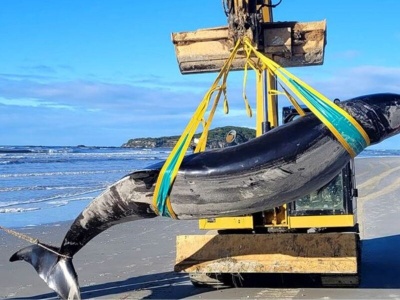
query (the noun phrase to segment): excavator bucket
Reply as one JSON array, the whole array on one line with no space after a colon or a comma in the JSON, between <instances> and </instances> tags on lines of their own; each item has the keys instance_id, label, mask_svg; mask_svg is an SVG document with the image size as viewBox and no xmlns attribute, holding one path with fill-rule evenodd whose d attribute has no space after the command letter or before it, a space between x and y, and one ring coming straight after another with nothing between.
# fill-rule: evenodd
<instances>
[{"instance_id":1,"label":"excavator bucket","mask_svg":"<svg viewBox=\"0 0 400 300\"><path fill-rule=\"evenodd\" d=\"M290 67L316 65L322 65L324 56L324 50L326 43L326 20L314 22L290 22L268 23L263 23L261 38L257 41L258 49L283 67ZM194 31L186 32L172 33L172 40L175 46L175 50L180 70L182 74L213 72L219 71L230 54L230 52L234 45L234 41L229 33L228 26L202 29ZM244 69L246 58L244 53L238 53L232 65L232 70L240 70Z\"/></svg>"}]
</instances>

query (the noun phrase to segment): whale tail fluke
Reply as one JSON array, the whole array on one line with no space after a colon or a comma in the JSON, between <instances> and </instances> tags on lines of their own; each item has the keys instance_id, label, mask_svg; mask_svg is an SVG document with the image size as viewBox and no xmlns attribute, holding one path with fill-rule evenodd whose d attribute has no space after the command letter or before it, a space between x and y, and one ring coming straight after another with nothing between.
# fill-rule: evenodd
<instances>
[{"instance_id":1,"label":"whale tail fluke","mask_svg":"<svg viewBox=\"0 0 400 300\"><path fill-rule=\"evenodd\" d=\"M29 263L34 267L38 274L47 284L54 291L63 299L80 300L80 294L78 280L74 267L72 263L72 258L63 257L57 254L58 248L42 244L38 245L33 245L22 249L13 254L9 259L11 262L19 260L23 260Z\"/></svg>"}]
</instances>

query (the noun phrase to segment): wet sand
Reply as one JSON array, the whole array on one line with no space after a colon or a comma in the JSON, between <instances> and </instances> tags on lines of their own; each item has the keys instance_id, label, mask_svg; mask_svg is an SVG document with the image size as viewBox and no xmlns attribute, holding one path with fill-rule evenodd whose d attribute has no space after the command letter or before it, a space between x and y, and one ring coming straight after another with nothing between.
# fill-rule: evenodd
<instances>
[{"instance_id":1,"label":"wet sand","mask_svg":"<svg viewBox=\"0 0 400 300\"><path fill-rule=\"evenodd\" d=\"M94 239L74 257L74 264L80 280L82 299L180 299L184 298L197 299L324 299L400 299L400 256L397 252L400 248L400 158L364 158L356 160L357 183L359 191L358 206L358 214L362 243L361 284L360 288L335 289L331 288L278 288L270 286L266 283L263 287L219 289L215 290L193 287L186 274L173 272L175 253L175 237L180 234L201 234L205 232L198 230L197 221L176 221L165 218L159 218L133 222L115 226ZM0 299L57 299L57 297L37 275L33 268L25 262L8 263L9 257L17 250L28 245L28 243L0 231ZM52 225L21 229L22 232L36 238L45 243L59 245L70 224L66 222Z\"/></svg>"}]
</instances>

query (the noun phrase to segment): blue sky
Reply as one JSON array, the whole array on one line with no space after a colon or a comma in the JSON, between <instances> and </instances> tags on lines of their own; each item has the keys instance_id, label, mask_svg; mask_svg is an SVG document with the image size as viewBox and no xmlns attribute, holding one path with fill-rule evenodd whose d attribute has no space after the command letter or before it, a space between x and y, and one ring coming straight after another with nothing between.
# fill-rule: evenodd
<instances>
[{"instance_id":1,"label":"blue sky","mask_svg":"<svg viewBox=\"0 0 400 300\"><path fill-rule=\"evenodd\" d=\"M180 0L160 1L106 0L102 1L55 0L2 0L0 14L0 38L2 42L0 60L0 145L89 145L118 146L131 138L180 134L217 74L180 75L170 36L172 32L186 31L227 24L220 0L184 1ZM386 0L342 1L298 0L284 0L274 11L274 21L312 21L326 19L328 28L327 43L324 66L291 69L291 71L330 98L338 97L344 99L376 92L400 92L400 26L395 25L400 9L400 1ZM233 125L255 127L255 119L246 116L241 95L241 72L236 72L229 83L230 115L217 114L213 126ZM384 142L374 148L400 149L400 137ZM255 107L249 90L250 104Z\"/></svg>"}]
</instances>

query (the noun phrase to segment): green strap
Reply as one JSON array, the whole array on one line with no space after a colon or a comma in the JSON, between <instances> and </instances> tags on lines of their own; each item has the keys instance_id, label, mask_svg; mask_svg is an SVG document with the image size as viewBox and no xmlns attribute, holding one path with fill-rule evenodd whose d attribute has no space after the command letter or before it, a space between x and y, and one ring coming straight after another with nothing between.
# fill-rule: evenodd
<instances>
[{"instance_id":1,"label":"green strap","mask_svg":"<svg viewBox=\"0 0 400 300\"><path fill-rule=\"evenodd\" d=\"M181 143L177 151L173 157L170 164L166 168L164 175L160 183L159 192L157 195L157 199L156 203L157 209L160 215L172 218L175 215L170 210L167 204L167 200L169 195L170 189L172 185L170 184L172 180L173 172L175 167L178 162L179 157L182 152L186 150L184 146L187 139L187 135Z\"/></svg>"},{"instance_id":2,"label":"green strap","mask_svg":"<svg viewBox=\"0 0 400 300\"><path fill-rule=\"evenodd\" d=\"M342 113L339 107L331 106L322 101L314 94L292 79L288 79L297 89L312 105L316 109L320 112L333 127L339 132L342 137L349 145L356 155L365 149L368 145L362 134L360 132Z\"/></svg>"}]
</instances>

